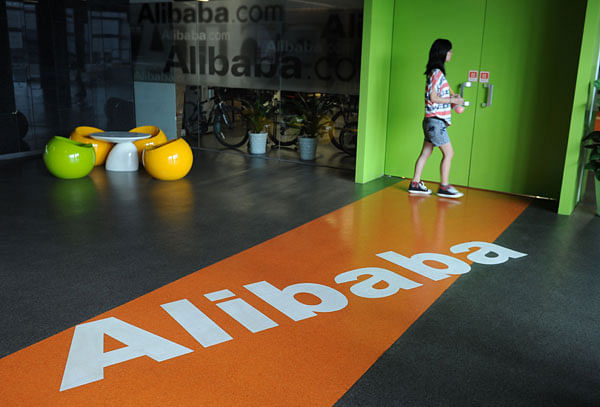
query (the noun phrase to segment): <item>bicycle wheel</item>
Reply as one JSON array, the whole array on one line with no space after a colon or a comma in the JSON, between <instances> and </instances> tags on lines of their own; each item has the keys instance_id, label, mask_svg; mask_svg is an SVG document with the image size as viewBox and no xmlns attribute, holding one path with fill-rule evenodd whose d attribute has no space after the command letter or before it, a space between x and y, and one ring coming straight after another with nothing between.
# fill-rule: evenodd
<instances>
[{"instance_id":1,"label":"bicycle wheel","mask_svg":"<svg viewBox=\"0 0 600 407\"><path fill-rule=\"evenodd\" d=\"M337 125L336 122L343 120L342 114L343 112L342 110L338 110L335 114L332 115L331 120L333 127L333 131L329 133L329 137L332 144L339 150L344 151L342 146L339 141L339 138L343 129L343 126Z\"/></svg>"},{"instance_id":2,"label":"bicycle wheel","mask_svg":"<svg viewBox=\"0 0 600 407\"><path fill-rule=\"evenodd\" d=\"M241 115L241 111L239 108L223 104L214 108L213 115L213 131L218 141L226 147L234 148L239 147L245 143L249 137L248 133L242 124Z\"/></svg>"},{"instance_id":3,"label":"bicycle wheel","mask_svg":"<svg viewBox=\"0 0 600 407\"><path fill-rule=\"evenodd\" d=\"M199 116L196 104L191 102L186 102L183 109L184 114L182 127L186 132L186 136L196 136L202 132L202 124L199 119Z\"/></svg>"},{"instance_id":4,"label":"bicycle wheel","mask_svg":"<svg viewBox=\"0 0 600 407\"><path fill-rule=\"evenodd\" d=\"M278 128L271 133L268 134L273 143L278 146L290 146L296 144L300 130L299 128L288 126L284 120L283 120L278 123Z\"/></svg>"},{"instance_id":5,"label":"bicycle wheel","mask_svg":"<svg viewBox=\"0 0 600 407\"><path fill-rule=\"evenodd\" d=\"M346 124L340 133L339 140L341 146L343 151L352 156L356 156L357 142L357 131L358 123L356 122Z\"/></svg>"}]
</instances>

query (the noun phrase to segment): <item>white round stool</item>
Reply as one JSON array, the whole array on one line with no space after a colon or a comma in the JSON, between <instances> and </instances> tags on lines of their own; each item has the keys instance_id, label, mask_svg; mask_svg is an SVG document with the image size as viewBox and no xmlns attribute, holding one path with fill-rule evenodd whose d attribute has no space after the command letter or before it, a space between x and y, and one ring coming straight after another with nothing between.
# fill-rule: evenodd
<instances>
[{"instance_id":1,"label":"white round stool","mask_svg":"<svg viewBox=\"0 0 600 407\"><path fill-rule=\"evenodd\" d=\"M139 140L151 137L150 134L121 131L109 131L105 132L91 133L89 136L96 139L105 141L115 143L108 156L106 161L105 168L109 171L137 171L139 166L137 149L133 142Z\"/></svg>"}]
</instances>

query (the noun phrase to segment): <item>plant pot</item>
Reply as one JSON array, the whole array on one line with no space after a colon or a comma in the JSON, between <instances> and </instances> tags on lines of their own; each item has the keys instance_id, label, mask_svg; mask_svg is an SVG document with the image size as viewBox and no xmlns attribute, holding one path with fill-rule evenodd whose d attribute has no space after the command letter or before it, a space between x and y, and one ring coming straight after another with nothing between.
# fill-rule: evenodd
<instances>
[{"instance_id":1,"label":"plant pot","mask_svg":"<svg viewBox=\"0 0 600 407\"><path fill-rule=\"evenodd\" d=\"M253 133L249 132L249 150L250 154L265 154L266 152L267 137L267 133Z\"/></svg>"},{"instance_id":2,"label":"plant pot","mask_svg":"<svg viewBox=\"0 0 600 407\"><path fill-rule=\"evenodd\" d=\"M298 139L299 145L299 149L300 159L308 161L311 160L315 160L316 157L317 139L316 137L299 137Z\"/></svg>"},{"instance_id":3,"label":"plant pot","mask_svg":"<svg viewBox=\"0 0 600 407\"><path fill-rule=\"evenodd\" d=\"M600 112L597 112L596 115L594 129L596 131L600 131Z\"/></svg>"}]
</instances>

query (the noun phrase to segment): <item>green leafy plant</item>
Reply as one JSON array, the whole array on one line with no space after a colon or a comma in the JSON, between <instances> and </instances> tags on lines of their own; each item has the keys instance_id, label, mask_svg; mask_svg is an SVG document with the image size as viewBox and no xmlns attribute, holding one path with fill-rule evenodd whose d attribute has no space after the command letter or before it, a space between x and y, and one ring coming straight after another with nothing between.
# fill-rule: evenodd
<instances>
[{"instance_id":1,"label":"green leafy plant","mask_svg":"<svg viewBox=\"0 0 600 407\"><path fill-rule=\"evenodd\" d=\"M299 129L299 136L304 137L315 138L327 134L331 130L333 125L329 115L334 105L332 100L317 94L313 94L307 95L297 94L296 99L292 102L298 114L286 123L287 126Z\"/></svg>"},{"instance_id":2,"label":"green leafy plant","mask_svg":"<svg viewBox=\"0 0 600 407\"><path fill-rule=\"evenodd\" d=\"M600 181L600 131L594 131L589 134L583 139L584 147L591 150L588 160L584 168L594 172L597 180Z\"/></svg>"},{"instance_id":3,"label":"green leafy plant","mask_svg":"<svg viewBox=\"0 0 600 407\"><path fill-rule=\"evenodd\" d=\"M589 156L587 163L585 165L585 169L593 171L597 180L600 181L600 131L593 131L583 138L582 142L584 147L591 150ZM600 90L600 80L595 80L594 85L597 90ZM600 99L598 103L600 107Z\"/></svg>"},{"instance_id":4,"label":"green leafy plant","mask_svg":"<svg viewBox=\"0 0 600 407\"><path fill-rule=\"evenodd\" d=\"M246 121L248 129L251 133L268 133L268 127L273 127L273 122L272 118L278 108L269 101L262 101L258 98L253 102L245 100L242 101L243 108L242 113Z\"/></svg>"}]
</instances>

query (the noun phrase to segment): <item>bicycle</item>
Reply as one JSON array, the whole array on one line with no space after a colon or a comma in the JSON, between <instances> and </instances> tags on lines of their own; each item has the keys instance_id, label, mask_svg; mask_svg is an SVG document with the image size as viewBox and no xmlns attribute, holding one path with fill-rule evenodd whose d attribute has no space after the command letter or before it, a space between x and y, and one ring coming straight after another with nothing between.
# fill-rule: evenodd
<instances>
[{"instance_id":1,"label":"bicycle","mask_svg":"<svg viewBox=\"0 0 600 407\"><path fill-rule=\"evenodd\" d=\"M213 91L214 95L205 100L194 102L189 101L184 103L184 111L183 126L186 136L197 136L199 145L199 136L205 134L209 134L209 127L212 126L212 131L218 141L223 145L229 148L235 148L244 144L248 140L248 135L243 126L240 126L241 120L241 109L232 105L226 104L218 88L208 88ZM203 108L207 104L212 101L212 105L208 111ZM193 93L198 94L198 87L192 88Z\"/></svg>"},{"instance_id":2,"label":"bicycle","mask_svg":"<svg viewBox=\"0 0 600 407\"><path fill-rule=\"evenodd\" d=\"M358 126L358 122L352 122L348 124L348 126L341 129L339 137L339 143L343 151L352 156L356 156L357 146Z\"/></svg>"},{"instance_id":3,"label":"bicycle","mask_svg":"<svg viewBox=\"0 0 600 407\"><path fill-rule=\"evenodd\" d=\"M329 119L329 125L326 132L331 142L335 147L349 155L356 156L357 126L358 128L358 97L351 95L324 95L320 97L326 98L328 103L333 107L334 112ZM269 135L271 139L276 145L283 146L288 146L296 144L301 126L294 122L299 116L300 112L297 111L297 107L296 98L302 98L302 94L298 93L282 93L282 110L290 114L283 115L279 123L279 131Z\"/></svg>"},{"instance_id":4,"label":"bicycle","mask_svg":"<svg viewBox=\"0 0 600 407\"><path fill-rule=\"evenodd\" d=\"M294 101L297 96L296 93L286 92L281 92L281 99L279 112L278 129L274 129L269 135L269 137L274 144L278 146L290 146L296 144L300 132L299 128L294 121L297 121L300 114ZM282 113L286 111L286 115Z\"/></svg>"},{"instance_id":5,"label":"bicycle","mask_svg":"<svg viewBox=\"0 0 600 407\"><path fill-rule=\"evenodd\" d=\"M358 95L336 95L332 97L334 105L337 110L331 118L337 133L337 140L335 135L330 136L331 143L339 149L352 156L356 155L357 132L358 124ZM338 124L340 117L342 121L341 126Z\"/></svg>"}]
</instances>

